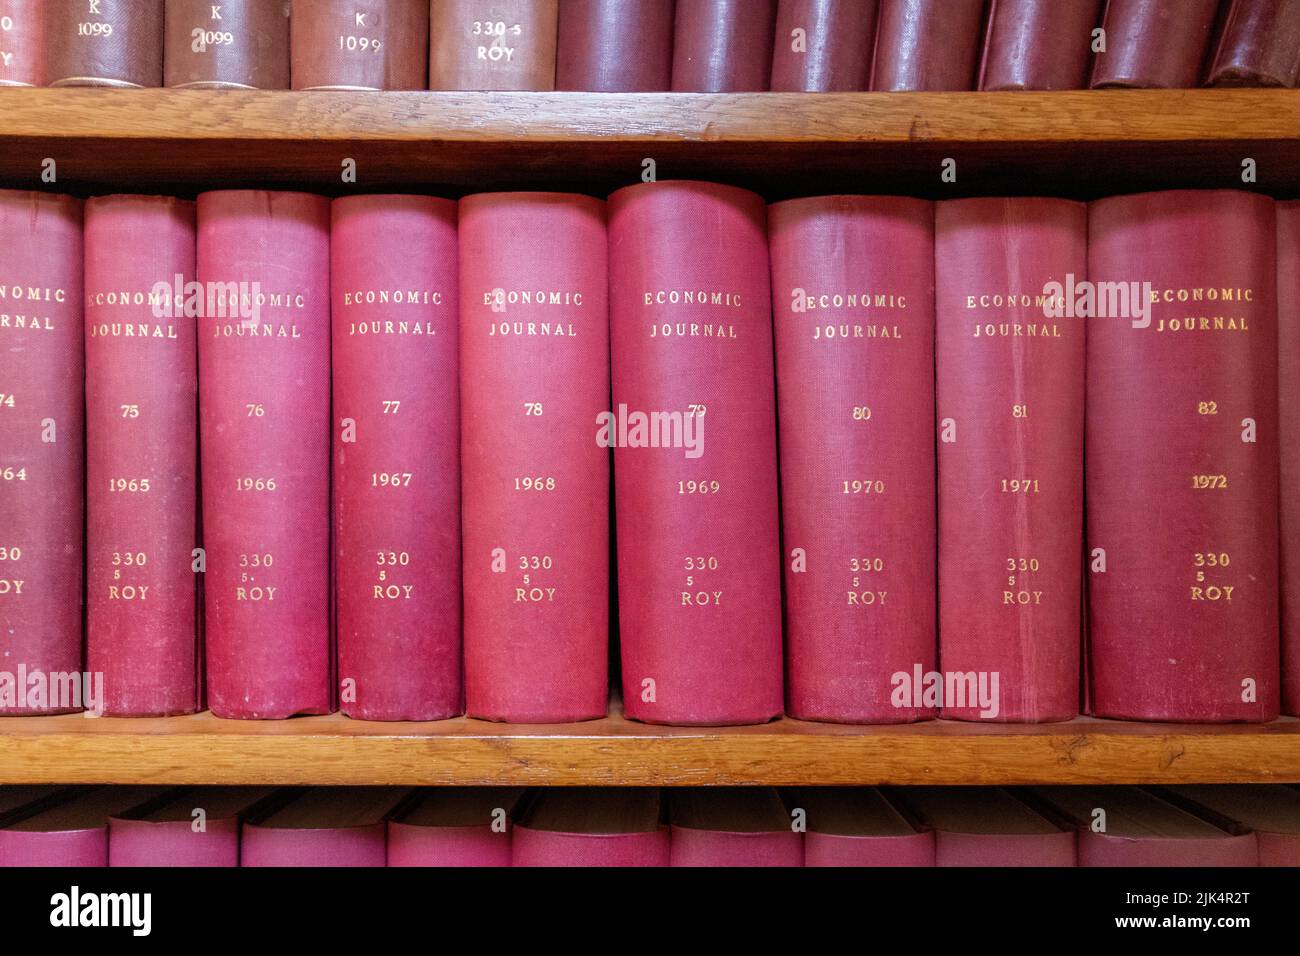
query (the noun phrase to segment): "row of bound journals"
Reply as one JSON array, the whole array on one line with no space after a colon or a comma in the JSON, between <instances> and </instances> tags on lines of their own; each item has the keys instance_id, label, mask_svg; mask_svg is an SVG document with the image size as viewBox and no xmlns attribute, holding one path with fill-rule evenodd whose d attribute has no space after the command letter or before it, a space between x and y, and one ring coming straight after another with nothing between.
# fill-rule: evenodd
<instances>
[{"instance_id":1,"label":"row of bound journals","mask_svg":"<svg viewBox=\"0 0 1300 956\"><path fill-rule=\"evenodd\" d=\"M138 0L0 0L0 84L330 89L662 91L1044 90L1110 87L1190 87L1207 84L1289 86L1300 84L1300 2L1289 0L962 0L689 0L291 0Z\"/></svg>"},{"instance_id":2,"label":"row of bound journals","mask_svg":"<svg viewBox=\"0 0 1300 956\"><path fill-rule=\"evenodd\" d=\"M275 790L268 788L105 788L74 790L33 787L0 788L0 866L646 866L799 867L1035 866L1236 867L1300 865L1300 790L1281 785L1201 785L1153 789L1125 787L956 788L771 790L767 789L544 789L525 792L500 788L410 790L374 787Z\"/></svg>"},{"instance_id":3,"label":"row of bound journals","mask_svg":"<svg viewBox=\"0 0 1300 956\"><path fill-rule=\"evenodd\" d=\"M83 202L61 195L0 191L0 710L22 714L89 707L113 715L184 714L207 702L220 717L274 718L341 710L360 719L431 720L461 715L519 722L571 722L605 715L613 604L627 717L660 724L756 723L778 716L863 723L949 718L1013 721L1068 720L1084 707L1097 716L1153 720L1260 721L1300 710L1300 207L1237 190L1154 192L1092 201L834 196L775 203L728 185L668 181L625 187L606 201L568 193L488 193L460 199L222 191L190 201L136 195L90 199ZM87 599L83 669L83 497Z\"/></svg>"}]
</instances>

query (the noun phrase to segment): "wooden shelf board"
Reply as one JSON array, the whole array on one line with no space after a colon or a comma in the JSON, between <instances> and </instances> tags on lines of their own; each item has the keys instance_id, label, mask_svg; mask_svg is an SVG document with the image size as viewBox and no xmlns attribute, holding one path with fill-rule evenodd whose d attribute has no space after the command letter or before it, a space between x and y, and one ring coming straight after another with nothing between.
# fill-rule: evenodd
<instances>
[{"instance_id":1,"label":"wooden shelf board","mask_svg":"<svg viewBox=\"0 0 1300 956\"><path fill-rule=\"evenodd\" d=\"M359 722L337 715L268 722L220 720L206 713L177 718L119 719L70 716L0 719L0 783L343 784L442 785L683 785L1054 784L1240 782L1300 782L1300 720L1287 718L1265 725L1159 725L1086 719L1047 725L972 724L944 721L869 727L805 723L786 719L765 725L734 728L670 728L636 724L618 716L563 726L517 726L466 719L411 724Z\"/></svg>"}]
</instances>

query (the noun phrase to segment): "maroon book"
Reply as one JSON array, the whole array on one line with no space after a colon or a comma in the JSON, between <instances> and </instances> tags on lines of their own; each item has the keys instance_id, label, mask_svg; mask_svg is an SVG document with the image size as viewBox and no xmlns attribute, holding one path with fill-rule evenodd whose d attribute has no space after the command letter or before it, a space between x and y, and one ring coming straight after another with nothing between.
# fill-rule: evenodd
<instances>
[{"instance_id":1,"label":"maroon book","mask_svg":"<svg viewBox=\"0 0 1300 956\"><path fill-rule=\"evenodd\" d=\"M881 0L874 52L872 91L968 91L975 87L982 31L985 0Z\"/></svg>"},{"instance_id":2,"label":"maroon book","mask_svg":"<svg viewBox=\"0 0 1300 956\"><path fill-rule=\"evenodd\" d=\"M1280 424L1281 428L1281 489L1300 489L1300 201L1277 203L1278 237L1277 250ZM1283 650L1283 711L1300 717L1300 501L1293 492L1280 495L1281 521L1282 642Z\"/></svg>"},{"instance_id":3,"label":"maroon book","mask_svg":"<svg viewBox=\"0 0 1300 956\"><path fill-rule=\"evenodd\" d=\"M670 836L659 790L643 788L567 788L545 787L537 791L514 830L512 844L512 865L520 867L666 867L670 859Z\"/></svg>"},{"instance_id":4,"label":"maroon book","mask_svg":"<svg viewBox=\"0 0 1300 956\"><path fill-rule=\"evenodd\" d=\"M1223 190L1158 192L1100 199L1091 205L1089 225L1089 277L1116 302L1131 288L1150 307L1134 318L1093 318L1088 337L1086 493L1088 504L1090 680L1095 716L1170 721L1262 721L1277 717L1279 707L1277 342L1274 201L1261 195Z\"/></svg>"},{"instance_id":5,"label":"maroon book","mask_svg":"<svg viewBox=\"0 0 1300 956\"><path fill-rule=\"evenodd\" d=\"M733 187L694 181L632 185L613 194L610 201L611 342L615 415L609 429L615 452L620 637L625 711L629 717L654 723L734 724L762 722L782 713L782 652L772 322L765 207L759 195Z\"/></svg>"},{"instance_id":6,"label":"maroon book","mask_svg":"<svg viewBox=\"0 0 1300 956\"><path fill-rule=\"evenodd\" d=\"M46 82L52 86L161 87L163 79L164 1L159 0L45 0L43 55Z\"/></svg>"},{"instance_id":7,"label":"maroon book","mask_svg":"<svg viewBox=\"0 0 1300 956\"><path fill-rule=\"evenodd\" d=\"M38 86L44 83L43 50L43 35L45 11L45 0L0 0L0 86Z\"/></svg>"},{"instance_id":8,"label":"maroon book","mask_svg":"<svg viewBox=\"0 0 1300 956\"><path fill-rule=\"evenodd\" d=\"M877 0L780 0L776 25L771 82L771 90L781 92L835 92L868 90L870 86L872 53L878 5Z\"/></svg>"},{"instance_id":9,"label":"maroon book","mask_svg":"<svg viewBox=\"0 0 1300 956\"><path fill-rule=\"evenodd\" d=\"M759 788L683 788L670 797L671 843L670 865L674 867L801 867L804 863L804 836L774 789Z\"/></svg>"},{"instance_id":10,"label":"maroon book","mask_svg":"<svg viewBox=\"0 0 1300 956\"><path fill-rule=\"evenodd\" d=\"M1207 83L1219 86L1300 86L1300 3L1295 0L1230 0L1222 16L1223 24L1212 58Z\"/></svg>"},{"instance_id":11,"label":"maroon book","mask_svg":"<svg viewBox=\"0 0 1300 956\"><path fill-rule=\"evenodd\" d=\"M1087 273L1087 210L1083 204L1055 198L945 200L936 206L936 371L939 493L939 625L944 717L1022 722L1069 719L1077 714L1081 592L1083 410L1085 331L1082 319L1048 315L1047 283L1066 283Z\"/></svg>"},{"instance_id":12,"label":"maroon book","mask_svg":"<svg viewBox=\"0 0 1300 956\"><path fill-rule=\"evenodd\" d=\"M470 716L521 723L576 721L604 716L608 701L609 561L609 451L596 441L596 425L609 400L609 333L605 202L580 195L541 192L479 194L460 200L460 326L466 702Z\"/></svg>"},{"instance_id":13,"label":"maroon book","mask_svg":"<svg viewBox=\"0 0 1300 956\"><path fill-rule=\"evenodd\" d=\"M936 668L936 541L934 421L934 210L931 202L898 197L831 196L779 202L769 208L777 370L786 603L787 713L801 719L853 722L899 722L934 716L936 710L910 694L915 668L929 674Z\"/></svg>"},{"instance_id":14,"label":"maroon book","mask_svg":"<svg viewBox=\"0 0 1300 956\"><path fill-rule=\"evenodd\" d=\"M186 289L195 279L195 208L192 202L167 197L122 195L90 199L85 208L85 327L87 444L87 670L104 675L104 713L113 716L143 716L191 713L198 708L195 550L197 527L198 443L196 322L185 309Z\"/></svg>"},{"instance_id":15,"label":"maroon book","mask_svg":"<svg viewBox=\"0 0 1300 956\"><path fill-rule=\"evenodd\" d=\"M291 87L296 90L424 90L428 85L429 0L293 0L290 33Z\"/></svg>"},{"instance_id":16,"label":"maroon book","mask_svg":"<svg viewBox=\"0 0 1300 956\"><path fill-rule=\"evenodd\" d=\"M166 5L165 30L164 85L173 88L289 89L290 85L289 28L290 0L226 0L218 4L207 0L168 0Z\"/></svg>"},{"instance_id":17,"label":"maroon book","mask_svg":"<svg viewBox=\"0 0 1300 956\"><path fill-rule=\"evenodd\" d=\"M564 0L559 7L555 89L564 91L647 92L668 91L671 85L674 14L674 0Z\"/></svg>"},{"instance_id":18,"label":"maroon book","mask_svg":"<svg viewBox=\"0 0 1300 956\"><path fill-rule=\"evenodd\" d=\"M1091 79L1091 87L1172 88L1197 87L1220 0L1107 0L1103 21L1106 49L1095 56Z\"/></svg>"},{"instance_id":19,"label":"maroon book","mask_svg":"<svg viewBox=\"0 0 1300 956\"><path fill-rule=\"evenodd\" d=\"M511 866L512 815L525 794L521 789L490 787L459 788L451 787L432 787L416 793L387 823L387 865L394 867L505 867Z\"/></svg>"},{"instance_id":20,"label":"maroon book","mask_svg":"<svg viewBox=\"0 0 1300 956\"><path fill-rule=\"evenodd\" d=\"M381 720L436 720L462 713L457 252L456 203L430 197L377 195L342 198L333 202L331 247L334 437L334 530L340 707L348 716Z\"/></svg>"},{"instance_id":21,"label":"maroon book","mask_svg":"<svg viewBox=\"0 0 1300 956\"><path fill-rule=\"evenodd\" d=\"M924 826L933 829L935 837L935 865L941 867L1072 867L1076 865L1076 832L1062 817L1046 815L1005 789L1000 788L952 787L944 788L921 786L896 791L900 801Z\"/></svg>"},{"instance_id":22,"label":"maroon book","mask_svg":"<svg viewBox=\"0 0 1300 956\"><path fill-rule=\"evenodd\" d=\"M219 717L276 718L331 711L331 662L329 554L330 362L329 275L330 200L312 194L251 191L206 192L199 196L197 270L205 301L199 324L200 417L205 575L207 690L211 710Z\"/></svg>"},{"instance_id":23,"label":"maroon book","mask_svg":"<svg viewBox=\"0 0 1300 956\"><path fill-rule=\"evenodd\" d=\"M0 189L0 338L6 380L0 386L0 591L0 715L70 711L94 704L83 699L83 682L74 681L74 700L58 696L53 675L82 672L82 586L84 465L83 356L83 202L66 196Z\"/></svg>"},{"instance_id":24,"label":"maroon book","mask_svg":"<svg viewBox=\"0 0 1300 956\"><path fill-rule=\"evenodd\" d=\"M935 834L930 830L920 828L883 794L874 788L809 788L787 794L786 803L794 810L803 810L806 829L804 840L804 865L810 867L930 867L935 865Z\"/></svg>"},{"instance_id":25,"label":"maroon book","mask_svg":"<svg viewBox=\"0 0 1300 956\"><path fill-rule=\"evenodd\" d=\"M109 818L143 803L164 799L171 791L164 787L114 787L68 788L48 797L38 799L0 818L0 868L17 867L107 867L109 863Z\"/></svg>"},{"instance_id":26,"label":"maroon book","mask_svg":"<svg viewBox=\"0 0 1300 956\"><path fill-rule=\"evenodd\" d=\"M384 867L386 863L387 819L408 794L403 788L352 786L348 787L317 787L305 789L286 802L271 805L267 812L251 816L241 829L240 867Z\"/></svg>"},{"instance_id":27,"label":"maroon book","mask_svg":"<svg viewBox=\"0 0 1300 956\"><path fill-rule=\"evenodd\" d=\"M676 92L748 92L768 90L772 61L776 0L677 0L676 7L673 57L672 90Z\"/></svg>"},{"instance_id":28,"label":"maroon book","mask_svg":"<svg viewBox=\"0 0 1300 956\"><path fill-rule=\"evenodd\" d=\"M1223 785L1186 785L1160 790L1161 795L1169 795L1209 812L1220 815L1235 825L1253 830L1258 852L1257 866L1269 867L1300 867L1300 789L1282 784Z\"/></svg>"},{"instance_id":29,"label":"maroon book","mask_svg":"<svg viewBox=\"0 0 1300 956\"><path fill-rule=\"evenodd\" d=\"M979 86L980 90L1073 90L1087 88L1093 30L1099 25L1103 0L990 0Z\"/></svg>"}]
</instances>

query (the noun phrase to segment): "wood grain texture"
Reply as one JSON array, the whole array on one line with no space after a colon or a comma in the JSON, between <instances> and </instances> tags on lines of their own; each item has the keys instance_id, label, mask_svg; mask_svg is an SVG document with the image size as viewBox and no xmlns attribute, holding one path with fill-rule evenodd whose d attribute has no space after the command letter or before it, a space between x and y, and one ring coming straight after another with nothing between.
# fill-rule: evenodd
<instances>
[{"instance_id":1,"label":"wood grain texture","mask_svg":"<svg viewBox=\"0 0 1300 956\"><path fill-rule=\"evenodd\" d=\"M87 719L78 715L0 720L0 784L57 783L504 785L987 785L1236 782L1300 782L1300 720L1286 718L1269 724L1205 726L1138 724L1087 719L1044 725L987 725L938 721L908 725L859 727L781 720L765 725L735 728L666 728L632 723L617 715L582 724L511 726L461 718L433 723L393 724L352 721L339 715L267 722L221 720L205 713L173 718Z\"/></svg>"}]
</instances>

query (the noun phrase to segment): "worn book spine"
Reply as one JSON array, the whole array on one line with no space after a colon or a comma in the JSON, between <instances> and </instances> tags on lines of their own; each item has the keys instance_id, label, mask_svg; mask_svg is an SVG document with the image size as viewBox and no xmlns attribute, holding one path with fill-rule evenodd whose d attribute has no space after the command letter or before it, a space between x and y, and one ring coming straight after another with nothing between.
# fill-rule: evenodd
<instances>
[{"instance_id":1,"label":"worn book spine","mask_svg":"<svg viewBox=\"0 0 1300 956\"><path fill-rule=\"evenodd\" d=\"M1219 40L1213 54L1207 82L1216 86L1300 86L1300 4L1293 0L1228 0Z\"/></svg>"},{"instance_id":2,"label":"worn book spine","mask_svg":"<svg viewBox=\"0 0 1300 956\"><path fill-rule=\"evenodd\" d=\"M982 30L985 0L881 0L874 52L872 89L876 91L967 91L975 88Z\"/></svg>"},{"instance_id":3,"label":"worn book spine","mask_svg":"<svg viewBox=\"0 0 1300 956\"><path fill-rule=\"evenodd\" d=\"M0 0L0 86L41 86L45 79L43 60L43 37L45 13L45 0Z\"/></svg>"},{"instance_id":4,"label":"worn book spine","mask_svg":"<svg viewBox=\"0 0 1300 956\"><path fill-rule=\"evenodd\" d=\"M1293 490L1300 487L1300 201L1277 202L1278 240L1277 246L1279 391L1281 442L1280 488ZM1300 716L1300 501L1294 493L1285 491L1280 495L1283 676L1283 708L1285 713Z\"/></svg>"},{"instance_id":5,"label":"worn book spine","mask_svg":"<svg viewBox=\"0 0 1300 956\"><path fill-rule=\"evenodd\" d=\"M674 0L565 0L559 7L555 89L569 91L620 92L656 92L669 90L671 83L674 10Z\"/></svg>"},{"instance_id":6,"label":"worn book spine","mask_svg":"<svg viewBox=\"0 0 1300 956\"><path fill-rule=\"evenodd\" d=\"M867 90L870 86L872 53L878 6L877 0L780 0L777 17L771 80L771 90L778 92L838 92Z\"/></svg>"},{"instance_id":7,"label":"worn book spine","mask_svg":"<svg viewBox=\"0 0 1300 956\"><path fill-rule=\"evenodd\" d=\"M429 88L433 90L495 91L547 91L555 89L558 0L432 0L430 16Z\"/></svg>"},{"instance_id":8,"label":"worn book spine","mask_svg":"<svg viewBox=\"0 0 1300 956\"><path fill-rule=\"evenodd\" d=\"M163 80L164 5L162 0L46 0L43 42L46 83L54 86L161 87Z\"/></svg>"},{"instance_id":9,"label":"worn book spine","mask_svg":"<svg viewBox=\"0 0 1300 956\"><path fill-rule=\"evenodd\" d=\"M1190 88L1198 85L1219 6L1219 0L1107 0L1103 21L1106 49L1096 53L1091 78L1091 87Z\"/></svg>"},{"instance_id":10,"label":"worn book spine","mask_svg":"<svg viewBox=\"0 0 1300 956\"><path fill-rule=\"evenodd\" d=\"M427 83L429 12L427 0L292 0L290 32L292 88L296 90L330 89L337 90L424 90Z\"/></svg>"},{"instance_id":11,"label":"worn book spine","mask_svg":"<svg viewBox=\"0 0 1300 956\"><path fill-rule=\"evenodd\" d=\"M194 314L185 309L187 289L195 278L195 210L193 202L166 197L121 195L90 199L85 208L85 329L87 442L87 670L104 675L104 713L111 716L153 716L190 713L198 708L195 568L198 462L196 325Z\"/></svg>"},{"instance_id":12,"label":"worn book spine","mask_svg":"<svg viewBox=\"0 0 1300 956\"><path fill-rule=\"evenodd\" d=\"M1100 23L1102 0L991 0L979 84L980 90L1073 90L1086 88L1092 52L1093 32Z\"/></svg>"},{"instance_id":13,"label":"worn book spine","mask_svg":"<svg viewBox=\"0 0 1300 956\"><path fill-rule=\"evenodd\" d=\"M776 8L776 0L677 0L675 20L672 89L676 92L751 92L768 90L772 63Z\"/></svg>"},{"instance_id":14,"label":"worn book spine","mask_svg":"<svg viewBox=\"0 0 1300 956\"><path fill-rule=\"evenodd\" d=\"M290 0L225 0L221 4L207 0L168 0L166 5L164 85L171 88L228 89L289 89L290 82L289 28Z\"/></svg>"},{"instance_id":15,"label":"worn book spine","mask_svg":"<svg viewBox=\"0 0 1300 956\"><path fill-rule=\"evenodd\" d=\"M245 823L241 830L240 867L386 867L386 826L384 821L357 826L310 828L279 827Z\"/></svg>"}]
</instances>

